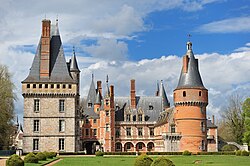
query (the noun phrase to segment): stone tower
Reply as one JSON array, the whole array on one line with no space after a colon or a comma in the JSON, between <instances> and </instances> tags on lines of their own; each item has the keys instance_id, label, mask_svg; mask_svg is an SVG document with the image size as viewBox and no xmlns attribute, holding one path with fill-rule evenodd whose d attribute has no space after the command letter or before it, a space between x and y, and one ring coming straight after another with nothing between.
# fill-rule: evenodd
<instances>
[{"instance_id":1,"label":"stone tower","mask_svg":"<svg viewBox=\"0 0 250 166\"><path fill-rule=\"evenodd\" d=\"M51 25L51 21L46 19L42 21L42 35L28 76L22 83L22 94L24 98L24 135L23 137L24 145L23 149L25 153L30 152L46 151L63 152L75 152L79 150L80 135L79 126L79 110L78 112L79 104L79 76L80 72L76 60L75 53L68 64L65 59L61 40L58 27L58 20L56 21L56 25Z\"/></svg>"},{"instance_id":2,"label":"stone tower","mask_svg":"<svg viewBox=\"0 0 250 166\"><path fill-rule=\"evenodd\" d=\"M199 72L198 63L198 59L195 58L192 49L192 43L188 41L187 46L187 51L186 55L184 55L183 59L183 63L182 70L180 75L179 82L177 87L174 91L175 119L176 126L177 132L181 133L182 137L180 141L180 151L188 150L194 152L207 151L207 142L206 111L206 107L208 103L208 90L204 86Z\"/></svg>"}]
</instances>

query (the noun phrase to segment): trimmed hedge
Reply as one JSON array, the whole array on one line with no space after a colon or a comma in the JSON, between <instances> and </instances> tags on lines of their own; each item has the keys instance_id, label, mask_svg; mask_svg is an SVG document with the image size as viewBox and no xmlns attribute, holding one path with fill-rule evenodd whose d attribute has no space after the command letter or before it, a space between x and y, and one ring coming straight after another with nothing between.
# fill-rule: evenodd
<instances>
[{"instance_id":1,"label":"trimmed hedge","mask_svg":"<svg viewBox=\"0 0 250 166\"><path fill-rule=\"evenodd\" d=\"M192 153L187 150L186 150L184 151L183 151L182 155L186 156L190 156Z\"/></svg>"},{"instance_id":2,"label":"trimmed hedge","mask_svg":"<svg viewBox=\"0 0 250 166\"><path fill-rule=\"evenodd\" d=\"M104 154L104 153L100 151L96 151L95 154L97 156L103 156Z\"/></svg>"},{"instance_id":3,"label":"trimmed hedge","mask_svg":"<svg viewBox=\"0 0 250 166\"><path fill-rule=\"evenodd\" d=\"M237 156L241 156L241 151L239 150L237 151L236 151L235 155Z\"/></svg>"},{"instance_id":4,"label":"trimmed hedge","mask_svg":"<svg viewBox=\"0 0 250 166\"><path fill-rule=\"evenodd\" d=\"M24 158L24 162L27 163L38 163L39 160L38 159L35 154L31 153L27 154Z\"/></svg>"},{"instance_id":5,"label":"trimmed hedge","mask_svg":"<svg viewBox=\"0 0 250 166\"><path fill-rule=\"evenodd\" d=\"M197 155L235 155L235 152L197 152Z\"/></svg>"},{"instance_id":6,"label":"trimmed hedge","mask_svg":"<svg viewBox=\"0 0 250 166\"><path fill-rule=\"evenodd\" d=\"M153 161L153 159L145 154L141 154L143 155L138 156L135 161L134 166L150 166Z\"/></svg>"},{"instance_id":7,"label":"trimmed hedge","mask_svg":"<svg viewBox=\"0 0 250 166\"><path fill-rule=\"evenodd\" d=\"M36 158L37 157L39 161L42 160L46 160L47 159L45 154L41 152L39 152L36 154Z\"/></svg>"},{"instance_id":8,"label":"trimmed hedge","mask_svg":"<svg viewBox=\"0 0 250 166\"><path fill-rule=\"evenodd\" d=\"M50 152L44 151L46 152L42 152L45 154L46 158L51 158L56 157L57 153L55 152Z\"/></svg>"},{"instance_id":9,"label":"trimmed hedge","mask_svg":"<svg viewBox=\"0 0 250 166\"><path fill-rule=\"evenodd\" d=\"M164 156L162 156L153 161L154 162L150 165L153 166L175 166L173 162L166 157Z\"/></svg>"},{"instance_id":10,"label":"trimmed hedge","mask_svg":"<svg viewBox=\"0 0 250 166\"><path fill-rule=\"evenodd\" d=\"M12 154L10 158L6 160L6 166L24 166L24 162L18 155L14 154L13 155Z\"/></svg>"},{"instance_id":11,"label":"trimmed hedge","mask_svg":"<svg viewBox=\"0 0 250 166\"><path fill-rule=\"evenodd\" d=\"M245 151L241 151L241 156L249 156L249 152L248 152L244 150Z\"/></svg>"}]
</instances>

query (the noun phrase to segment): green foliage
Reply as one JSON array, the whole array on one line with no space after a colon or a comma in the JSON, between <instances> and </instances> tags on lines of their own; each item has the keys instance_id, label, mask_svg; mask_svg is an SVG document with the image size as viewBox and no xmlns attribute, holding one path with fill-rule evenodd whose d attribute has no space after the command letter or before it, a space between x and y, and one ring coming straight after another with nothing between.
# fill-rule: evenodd
<instances>
[{"instance_id":1,"label":"green foliage","mask_svg":"<svg viewBox=\"0 0 250 166\"><path fill-rule=\"evenodd\" d=\"M192 153L187 150L186 150L184 151L183 151L182 155L186 156L190 156Z\"/></svg>"},{"instance_id":2,"label":"green foliage","mask_svg":"<svg viewBox=\"0 0 250 166\"><path fill-rule=\"evenodd\" d=\"M143 155L138 156L135 161L134 166L150 166L153 161L154 160L145 154L141 154Z\"/></svg>"},{"instance_id":3,"label":"green foliage","mask_svg":"<svg viewBox=\"0 0 250 166\"><path fill-rule=\"evenodd\" d=\"M235 156L240 156L241 155L241 151L239 150L238 151L237 150L235 154L237 155Z\"/></svg>"},{"instance_id":4,"label":"green foliage","mask_svg":"<svg viewBox=\"0 0 250 166\"><path fill-rule=\"evenodd\" d=\"M6 66L0 65L0 112L1 110L0 117L0 143L0 150L8 150L9 145L13 144L12 143L10 139L9 139L12 134L13 136L14 130L13 120L14 118L14 104L15 96L13 91L14 89L14 85L11 80L10 73L9 74L8 69Z\"/></svg>"},{"instance_id":5,"label":"green foliage","mask_svg":"<svg viewBox=\"0 0 250 166\"><path fill-rule=\"evenodd\" d=\"M241 151L241 156L249 156L249 152L248 152L244 150L245 151Z\"/></svg>"},{"instance_id":6,"label":"green foliage","mask_svg":"<svg viewBox=\"0 0 250 166\"><path fill-rule=\"evenodd\" d=\"M244 123L245 131L243 135L243 142L248 143L249 146L250 144L250 98L247 98L244 102L242 107L244 115L245 120Z\"/></svg>"},{"instance_id":7,"label":"green foliage","mask_svg":"<svg viewBox=\"0 0 250 166\"><path fill-rule=\"evenodd\" d=\"M39 152L36 154L36 158L37 157L39 161L42 160L46 160L47 159L45 154L41 152Z\"/></svg>"},{"instance_id":8,"label":"green foliage","mask_svg":"<svg viewBox=\"0 0 250 166\"><path fill-rule=\"evenodd\" d=\"M175 166L173 162L166 157L164 156L162 156L153 161L154 162L150 165L153 166Z\"/></svg>"},{"instance_id":9,"label":"green foliage","mask_svg":"<svg viewBox=\"0 0 250 166\"><path fill-rule=\"evenodd\" d=\"M24 161L17 155L16 154L12 155L7 161L6 159L6 166L24 166Z\"/></svg>"},{"instance_id":10,"label":"green foliage","mask_svg":"<svg viewBox=\"0 0 250 166\"><path fill-rule=\"evenodd\" d=\"M234 155L237 153L233 151L234 152L230 151L223 151L221 152L197 152L197 155Z\"/></svg>"},{"instance_id":11,"label":"green foliage","mask_svg":"<svg viewBox=\"0 0 250 166\"><path fill-rule=\"evenodd\" d=\"M228 145L224 145L222 148L222 151L234 151L238 149L236 146L227 144Z\"/></svg>"},{"instance_id":12,"label":"green foliage","mask_svg":"<svg viewBox=\"0 0 250 166\"><path fill-rule=\"evenodd\" d=\"M99 151L95 152L95 155L98 156L103 156L105 154L103 152Z\"/></svg>"},{"instance_id":13,"label":"green foliage","mask_svg":"<svg viewBox=\"0 0 250 166\"><path fill-rule=\"evenodd\" d=\"M47 151L43 152L45 154L46 158L51 158L56 157L56 152L45 152Z\"/></svg>"},{"instance_id":14,"label":"green foliage","mask_svg":"<svg viewBox=\"0 0 250 166\"><path fill-rule=\"evenodd\" d=\"M28 154L24 157L24 162L27 163L38 163L38 158L36 157L37 156L32 153L30 153Z\"/></svg>"}]
</instances>

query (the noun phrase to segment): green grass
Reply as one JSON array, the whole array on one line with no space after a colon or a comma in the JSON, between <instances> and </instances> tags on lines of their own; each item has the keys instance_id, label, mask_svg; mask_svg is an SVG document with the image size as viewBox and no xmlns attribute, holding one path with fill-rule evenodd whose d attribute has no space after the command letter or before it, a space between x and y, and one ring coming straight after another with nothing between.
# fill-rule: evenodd
<instances>
[{"instance_id":1,"label":"green grass","mask_svg":"<svg viewBox=\"0 0 250 166\"><path fill-rule=\"evenodd\" d=\"M243 166L250 165L250 156L239 156L217 155L213 155L215 156L210 155L198 156L193 155L191 156L168 156L169 159L173 161L176 166L194 165L198 165L219 166ZM96 157L90 157L85 156L81 157L65 157L59 162L54 165L57 166L79 166L77 165L86 166L133 166L136 157L134 156L118 156ZM153 160L157 158L157 156L153 156ZM200 163L196 164L194 162L196 161Z\"/></svg>"},{"instance_id":2,"label":"green grass","mask_svg":"<svg viewBox=\"0 0 250 166\"><path fill-rule=\"evenodd\" d=\"M58 159L54 157L55 158L51 159L50 158L44 161L40 161L37 163L25 163L25 166L39 166L53 161L54 160Z\"/></svg>"}]
</instances>

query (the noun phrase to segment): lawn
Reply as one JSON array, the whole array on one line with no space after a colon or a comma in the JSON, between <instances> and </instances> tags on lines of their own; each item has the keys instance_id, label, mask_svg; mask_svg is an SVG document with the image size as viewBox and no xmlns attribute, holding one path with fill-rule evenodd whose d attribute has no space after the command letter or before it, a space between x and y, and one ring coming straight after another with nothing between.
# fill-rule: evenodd
<instances>
[{"instance_id":1,"label":"lawn","mask_svg":"<svg viewBox=\"0 0 250 166\"><path fill-rule=\"evenodd\" d=\"M52 162L52 161L58 159L54 157L53 159L48 159L44 161L39 161L39 163L25 163L25 166L37 166L44 165L44 164Z\"/></svg>"},{"instance_id":2,"label":"lawn","mask_svg":"<svg viewBox=\"0 0 250 166\"><path fill-rule=\"evenodd\" d=\"M169 159L173 161L176 166L191 165L200 165L219 166L243 166L250 165L250 156L240 156L218 155L211 155L197 156L193 155L191 156L168 156ZM55 164L55 166L80 166L78 165L85 166L133 166L136 157L134 156L116 156L94 157L90 157L85 156L81 157L63 157L61 161ZM156 159L157 157L158 156L154 156L151 158Z\"/></svg>"}]
</instances>

